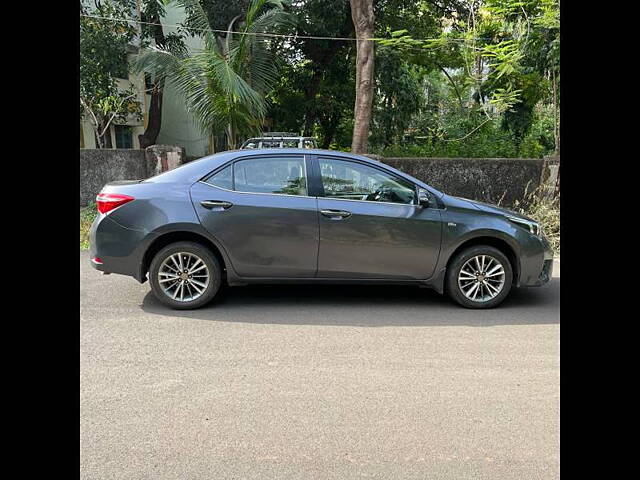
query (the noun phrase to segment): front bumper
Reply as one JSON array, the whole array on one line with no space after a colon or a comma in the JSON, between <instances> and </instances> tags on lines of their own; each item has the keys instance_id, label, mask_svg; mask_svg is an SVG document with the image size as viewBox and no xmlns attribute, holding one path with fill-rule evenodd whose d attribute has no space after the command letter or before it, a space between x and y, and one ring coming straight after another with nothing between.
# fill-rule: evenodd
<instances>
[{"instance_id":1,"label":"front bumper","mask_svg":"<svg viewBox=\"0 0 640 480\"><path fill-rule=\"evenodd\" d=\"M552 277L553 271L553 252L547 239L543 235L542 242L544 250L539 260L535 262L536 268L529 272L528 281L521 284L521 286L532 287L541 286L549 282Z\"/></svg>"},{"instance_id":2,"label":"front bumper","mask_svg":"<svg viewBox=\"0 0 640 480\"><path fill-rule=\"evenodd\" d=\"M553 259L549 259L544 261L543 267L537 281L534 286L540 286L546 284L551 279L553 270Z\"/></svg>"}]
</instances>

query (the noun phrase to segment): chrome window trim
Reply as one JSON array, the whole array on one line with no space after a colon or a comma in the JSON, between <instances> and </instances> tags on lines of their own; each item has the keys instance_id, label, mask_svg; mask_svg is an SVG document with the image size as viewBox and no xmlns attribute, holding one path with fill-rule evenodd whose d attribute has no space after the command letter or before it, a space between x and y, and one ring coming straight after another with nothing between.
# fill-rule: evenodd
<instances>
[{"instance_id":1,"label":"chrome window trim","mask_svg":"<svg viewBox=\"0 0 640 480\"><path fill-rule=\"evenodd\" d=\"M328 197L322 197L303 195L295 195L275 193L257 192L234 191L210 184L201 180L196 183L200 183L209 187L232 193L240 194L259 195L267 195L288 197L301 198L307 198L321 200L345 201L352 202L358 202L370 204L376 204L411 207L418 208L422 208L422 205L409 204L390 202L383 202L362 200L350 199L344 199Z\"/></svg>"},{"instance_id":2,"label":"chrome window trim","mask_svg":"<svg viewBox=\"0 0 640 480\"><path fill-rule=\"evenodd\" d=\"M221 187L215 186L201 180L195 183L201 183L210 187L224 191L237 194L254 195L265 195L280 196L298 198L308 198L315 199L319 197L314 197L306 195L294 195L277 193L259 192L250 192L229 190Z\"/></svg>"},{"instance_id":3,"label":"chrome window trim","mask_svg":"<svg viewBox=\"0 0 640 480\"><path fill-rule=\"evenodd\" d=\"M421 205L401 203L397 202L388 202L372 201L366 200L348 199L344 199L332 197L314 197L320 200L320 199L327 200L341 201L356 202L360 202L370 204L384 204L388 205L414 207L422 208Z\"/></svg>"}]
</instances>

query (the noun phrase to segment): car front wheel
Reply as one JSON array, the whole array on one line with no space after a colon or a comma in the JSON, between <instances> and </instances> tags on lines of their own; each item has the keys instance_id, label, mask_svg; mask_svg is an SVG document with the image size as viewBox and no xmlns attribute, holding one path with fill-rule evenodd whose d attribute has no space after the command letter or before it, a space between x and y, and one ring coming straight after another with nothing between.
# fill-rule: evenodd
<instances>
[{"instance_id":1,"label":"car front wheel","mask_svg":"<svg viewBox=\"0 0 640 480\"><path fill-rule=\"evenodd\" d=\"M490 246L479 245L468 248L461 252L453 259L447 272L446 284L447 292L452 299L464 307L478 309L491 308L501 304L511 290L513 278L513 272L511 264L507 257L499 250Z\"/></svg>"},{"instance_id":2,"label":"car front wheel","mask_svg":"<svg viewBox=\"0 0 640 480\"><path fill-rule=\"evenodd\" d=\"M201 307L213 299L218 292L221 285L222 271L219 263L215 256L205 247L197 243L184 241L171 244L163 248L156 254L151 263L149 273L149 279L153 293L164 304L175 309L193 309Z\"/></svg>"}]
</instances>

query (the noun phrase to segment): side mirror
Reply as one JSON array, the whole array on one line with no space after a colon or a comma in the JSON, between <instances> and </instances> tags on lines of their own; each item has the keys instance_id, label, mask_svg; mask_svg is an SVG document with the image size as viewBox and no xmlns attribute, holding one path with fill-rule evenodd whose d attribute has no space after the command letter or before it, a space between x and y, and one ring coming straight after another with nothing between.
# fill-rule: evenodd
<instances>
[{"instance_id":1,"label":"side mirror","mask_svg":"<svg viewBox=\"0 0 640 480\"><path fill-rule=\"evenodd\" d=\"M430 203L430 195L428 191L424 189L420 188L418 190L418 204L426 208L429 207Z\"/></svg>"}]
</instances>

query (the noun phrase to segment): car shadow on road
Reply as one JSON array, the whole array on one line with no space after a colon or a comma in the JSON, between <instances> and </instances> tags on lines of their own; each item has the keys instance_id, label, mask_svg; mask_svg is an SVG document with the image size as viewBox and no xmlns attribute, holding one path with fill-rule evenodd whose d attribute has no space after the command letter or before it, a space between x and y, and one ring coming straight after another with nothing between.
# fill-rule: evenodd
<instances>
[{"instance_id":1,"label":"car shadow on road","mask_svg":"<svg viewBox=\"0 0 640 480\"><path fill-rule=\"evenodd\" d=\"M547 324L559 324L560 279L556 277L543 287L515 289L499 308L487 310L472 310L459 307L446 297L428 289L403 286L294 285L259 285L224 289L214 302L200 309L187 311L171 310L160 303L150 291L144 298L141 306L144 312L173 317L224 322L294 325L361 326L375 327L392 326L451 326L460 325L477 326Z\"/></svg>"}]
</instances>

